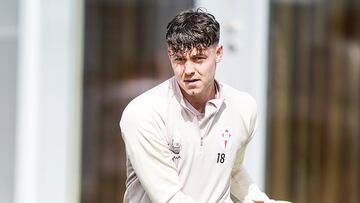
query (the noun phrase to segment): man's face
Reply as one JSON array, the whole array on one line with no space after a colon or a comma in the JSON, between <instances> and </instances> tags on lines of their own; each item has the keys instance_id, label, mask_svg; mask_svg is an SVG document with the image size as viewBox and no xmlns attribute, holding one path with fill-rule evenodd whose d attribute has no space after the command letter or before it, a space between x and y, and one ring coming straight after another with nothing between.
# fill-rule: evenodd
<instances>
[{"instance_id":1,"label":"man's face","mask_svg":"<svg viewBox=\"0 0 360 203\"><path fill-rule=\"evenodd\" d=\"M216 68L216 64L221 60L223 53L223 47L220 45L214 45L209 47L204 48L200 51L195 48L184 53L174 53L168 48L168 52L173 71L176 79L178 83L181 88L185 98L190 98L195 100L208 99L208 97L214 89L214 81Z\"/></svg>"}]
</instances>

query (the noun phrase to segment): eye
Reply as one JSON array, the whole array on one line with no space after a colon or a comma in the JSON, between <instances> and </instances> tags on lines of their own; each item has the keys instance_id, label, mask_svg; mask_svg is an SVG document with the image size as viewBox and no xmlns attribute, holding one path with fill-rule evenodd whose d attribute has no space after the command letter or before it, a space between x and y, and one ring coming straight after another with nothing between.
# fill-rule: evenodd
<instances>
[{"instance_id":1,"label":"eye","mask_svg":"<svg viewBox=\"0 0 360 203\"><path fill-rule=\"evenodd\" d=\"M186 60L182 57L175 57L173 60L176 62L181 63L179 62L183 62Z\"/></svg>"},{"instance_id":2,"label":"eye","mask_svg":"<svg viewBox=\"0 0 360 203\"><path fill-rule=\"evenodd\" d=\"M199 62L201 62L207 58L203 56L196 56L195 58L194 56L194 61Z\"/></svg>"}]
</instances>

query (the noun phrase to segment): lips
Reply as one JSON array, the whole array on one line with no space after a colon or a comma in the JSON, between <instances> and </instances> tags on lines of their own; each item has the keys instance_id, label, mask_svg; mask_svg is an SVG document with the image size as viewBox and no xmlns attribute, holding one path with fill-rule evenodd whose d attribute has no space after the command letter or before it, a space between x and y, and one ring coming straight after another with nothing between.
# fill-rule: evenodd
<instances>
[{"instance_id":1,"label":"lips","mask_svg":"<svg viewBox=\"0 0 360 203\"><path fill-rule=\"evenodd\" d=\"M194 83L200 80L198 79L185 79L184 82L187 83Z\"/></svg>"}]
</instances>

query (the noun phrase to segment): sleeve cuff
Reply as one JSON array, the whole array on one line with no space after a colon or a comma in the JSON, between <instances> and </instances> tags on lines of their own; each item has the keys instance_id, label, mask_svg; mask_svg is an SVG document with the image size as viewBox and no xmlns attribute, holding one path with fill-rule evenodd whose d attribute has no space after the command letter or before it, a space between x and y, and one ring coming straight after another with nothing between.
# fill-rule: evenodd
<instances>
[{"instance_id":1,"label":"sleeve cuff","mask_svg":"<svg viewBox=\"0 0 360 203\"><path fill-rule=\"evenodd\" d=\"M263 201L265 203L272 203L268 196L264 193L260 191L260 189L254 184L250 184L248 192L243 203L254 203L254 201Z\"/></svg>"}]
</instances>

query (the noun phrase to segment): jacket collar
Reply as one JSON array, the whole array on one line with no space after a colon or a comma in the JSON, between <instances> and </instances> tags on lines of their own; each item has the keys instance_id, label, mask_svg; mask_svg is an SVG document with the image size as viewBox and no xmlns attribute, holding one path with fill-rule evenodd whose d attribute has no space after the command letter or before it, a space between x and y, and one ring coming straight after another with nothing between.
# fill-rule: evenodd
<instances>
[{"instance_id":1,"label":"jacket collar","mask_svg":"<svg viewBox=\"0 0 360 203\"><path fill-rule=\"evenodd\" d=\"M173 91L173 93L176 99L184 109L186 109L196 115L202 114L201 113L197 111L194 107L192 107L190 103L186 100L181 91L180 88L179 84L177 82L175 77L171 77L173 78L170 78L170 89L174 90ZM224 102L225 98L223 93L222 84L215 80L216 89L216 93L215 98L208 101L207 100L207 105L209 104L216 108L216 112L220 109Z\"/></svg>"}]
</instances>

